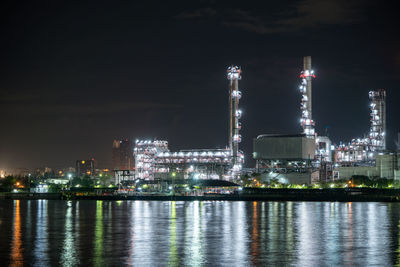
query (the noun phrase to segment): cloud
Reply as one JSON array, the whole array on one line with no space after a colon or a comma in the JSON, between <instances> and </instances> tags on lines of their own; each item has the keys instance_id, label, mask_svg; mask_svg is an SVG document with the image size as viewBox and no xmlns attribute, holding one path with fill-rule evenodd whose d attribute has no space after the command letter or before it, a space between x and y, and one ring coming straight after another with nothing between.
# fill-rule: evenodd
<instances>
[{"instance_id":1,"label":"cloud","mask_svg":"<svg viewBox=\"0 0 400 267\"><path fill-rule=\"evenodd\" d=\"M360 23L365 20L364 9L370 1L356 0L299 0L294 3L285 7L284 11L277 12L271 11L274 9L261 8L260 11L252 12L241 9L223 9L219 10L212 8L203 8L179 14L175 18L185 19L206 18L215 17L220 19L222 25L227 27L236 28L255 33L260 34L291 32L305 29L322 28L331 25L344 25Z\"/></svg>"},{"instance_id":2,"label":"cloud","mask_svg":"<svg viewBox=\"0 0 400 267\"><path fill-rule=\"evenodd\" d=\"M59 103L59 101L49 101L40 99L42 101L31 101L27 102L26 100L40 100L37 98L33 98L17 95L8 97L6 102L4 98L1 109L3 114L10 114L28 116L38 116L42 117L55 116L92 116L112 114L133 111L156 111L173 110L182 109L182 105L158 103L152 102L121 102L99 103Z\"/></svg>"},{"instance_id":3,"label":"cloud","mask_svg":"<svg viewBox=\"0 0 400 267\"><path fill-rule=\"evenodd\" d=\"M36 93L29 92L23 93L17 92L19 93L11 93L7 91L3 91L0 95L0 103L19 103L35 101L39 99L40 99L40 95Z\"/></svg>"},{"instance_id":4,"label":"cloud","mask_svg":"<svg viewBox=\"0 0 400 267\"><path fill-rule=\"evenodd\" d=\"M191 11L186 11L179 14L175 16L175 18L180 19L193 19L209 17L213 16L217 14L217 12L215 9L208 7L206 8L201 8Z\"/></svg>"},{"instance_id":5,"label":"cloud","mask_svg":"<svg viewBox=\"0 0 400 267\"><path fill-rule=\"evenodd\" d=\"M275 18L268 20L263 19L260 17L253 17L250 21L247 15L240 23L242 24L236 24L237 27L260 34L275 33L290 32L308 29L322 28L331 25L344 25L360 23L365 19L363 12L365 5L365 1L355 0L301 0L284 11L274 16Z\"/></svg>"},{"instance_id":6,"label":"cloud","mask_svg":"<svg viewBox=\"0 0 400 267\"><path fill-rule=\"evenodd\" d=\"M354 0L302 0L294 7L295 11L295 15L276 21L274 25L285 27L289 30L307 27L317 27L325 25L342 25L358 23L362 22L364 20L363 9L366 1Z\"/></svg>"}]
</instances>

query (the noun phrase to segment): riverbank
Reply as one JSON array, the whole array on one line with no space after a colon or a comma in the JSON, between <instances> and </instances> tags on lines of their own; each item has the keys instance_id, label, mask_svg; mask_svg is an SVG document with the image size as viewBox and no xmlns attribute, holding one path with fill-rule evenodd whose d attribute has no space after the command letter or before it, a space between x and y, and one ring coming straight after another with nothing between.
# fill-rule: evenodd
<instances>
[{"instance_id":1,"label":"riverbank","mask_svg":"<svg viewBox=\"0 0 400 267\"><path fill-rule=\"evenodd\" d=\"M187 196L155 195L125 195L121 194L105 195L98 195L66 192L60 193L0 193L0 199L19 199L34 200L38 199L59 200L144 200L167 201L173 200L180 201L262 201L328 201L351 202L364 202L368 201L379 202L400 202L400 189L355 188L318 189L283 189L261 188L244 188L240 193L232 194L214 194L198 196Z\"/></svg>"}]
</instances>

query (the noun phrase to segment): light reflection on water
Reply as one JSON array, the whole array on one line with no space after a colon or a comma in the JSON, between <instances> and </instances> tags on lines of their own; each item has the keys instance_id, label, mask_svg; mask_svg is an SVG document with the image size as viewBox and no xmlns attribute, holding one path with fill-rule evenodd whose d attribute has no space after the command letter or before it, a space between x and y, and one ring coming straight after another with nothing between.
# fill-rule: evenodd
<instances>
[{"instance_id":1,"label":"light reflection on water","mask_svg":"<svg viewBox=\"0 0 400 267\"><path fill-rule=\"evenodd\" d=\"M120 202L100 201L49 201L45 200L31 201L16 200L12 201L2 200L0 204L0 260L1 266L21 266L22 264L40 266L103 266L118 265L141 266L266 266L286 265L303 266L400 265L400 203L348 203L326 202L230 202L218 201L212 202L124 201Z\"/></svg>"},{"instance_id":2,"label":"light reflection on water","mask_svg":"<svg viewBox=\"0 0 400 267\"><path fill-rule=\"evenodd\" d=\"M20 200L15 200L14 214L13 235L11 251L11 266L20 266L23 261L22 249L21 232L21 223L20 204Z\"/></svg>"},{"instance_id":3,"label":"light reflection on water","mask_svg":"<svg viewBox=\"0 0 400 267\"><path fill-rule=\"evenodd\" d=\"M95 230L95 236L94 241L95 239L94 254L94 265L97 266L102 266L103 264L103 259L102 261L103 253L103 229L104 231L103 222L103 207L102 205L103 201L97 201L96 206L96 220L95 225L96 223Z\"/></svg>"},{"instance_id":4,"label":"light reflection on water","mask_svg":"<svg viewBox=\"0 0 400 267\"><path fill-rule=\"evenodd\" d=\"M47 209L48 203L46 200L37 200L37 204L36 231L36 240L34 250L34 258L35 256L34 262L39 265L48 265L48 249L49 251L48 244L48 218L47 213L48 213ZM28 222L30 219L30 213L31 203L28 203Z\"/></svg>"},{"instance_id":5,"label":"light reflection on water","mask_svg":"<svg viewBox=\"0 0 400 267\"><path fill-rule=\"evenodd\" d=\"M76 266L79 262L79 258L76 251L77 244L75 239L74 232L74 223L73 214L72 209L73 211L73 206L72 201L68 201L67 204L67 209L65 213L65 221L64 234L63 247L61 255L61 265L64 266Z\"/></svg>"}]
</instances>

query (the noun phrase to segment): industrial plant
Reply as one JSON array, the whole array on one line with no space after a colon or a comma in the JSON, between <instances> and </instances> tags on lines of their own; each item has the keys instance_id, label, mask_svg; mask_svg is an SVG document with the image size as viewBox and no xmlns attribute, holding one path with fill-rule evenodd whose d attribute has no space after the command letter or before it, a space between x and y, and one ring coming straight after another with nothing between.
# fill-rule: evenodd
<instances>
[{"instance_id":1,"label":"industrial plant","mask_svg":"<svg viewBox=\"0 0 400 267\"><path fill-rule=\"evenodd\" d=\"M135 167L135 178L148 180L161 179L167 179L173 177L177 179L213 179L232 180L236 179L240 176L244 160L244 153L238 149L241 141L241 136L239 133L241 126L240 120L242 113L239 107L239 101L242 95L239 89L239 80L241 80L241 68L237 66L230 66L227 70L227 78L229 82L229 103L230 111L229 146L225 149L199 149L183 150L176 152L169 151L167 140L136 140L134 149Z\"/></svg>"},{"instance_id":2,"label":"industrial plant","mask_svg":"<svg viewBox=\"0 0 400 267\"><path fill-rule=\"evenodd\" d=\"M283 135L269 134L260 135L254 139L254 149L253 156L256 161L257 172L262 173L267 180L276 179L283 183L312 183L333 181L342 177L348 178L354 175L362 175L370 177L382 177L392 179L400 178L400 161L397 153L389 153L386 149L386 91L382 89L369 92L370 106L370 128L369 135L361 138L355 138L349 143L342 142L334 146L328 136L320 136L315 131L315 122L312 117L312 79L316 77L311 65L311 57L307 55L304 59L303 69L300 75L301 82L299 87L301 94L300 109L301 113L300 124L302 128L302 134Z\"/></svg>"},{"instance_id":3,"label":"industrial plant","mask_svg":"<svg viewBox=\"0 0 400 267\"><path fill-rule=\"evenodd\" d=\"M303 69L299 76L300 80L299 89L301 95L300 100L300 126L301 132L289 134L261 134L253 139L253 157L257 164L250 172L260 174L264 180L276 180L282 183L308 184L333 181L342 177L349 177L353 175L364 175L370 177L383 177L393 179L400 179L400 160L397 153L389 153L386 149L386 92L383 88L369 92L370 108L370 121L369 134L362 137L355 138L349 142L340 142L335 146L328 136L319 135L315 129L316 123L313 119L312 108L312 80L317 77L312 68L311 56L305 56L303 62ZM227 70L227 76L229 87L229 135L228 146L224 149L195 149L175 151L170 151L167 140L136 140L133 150L134 160L134 171L127 176L134 179L152 180L167 179L214 179L232 181L237 181L244 172L244 153L238 148L242 138L240 134L241 126L240 120L242 115L239 104L242 94L239 88L239 82L242 77L241 67L231 66Z\"/></svg>"}]
</instances>

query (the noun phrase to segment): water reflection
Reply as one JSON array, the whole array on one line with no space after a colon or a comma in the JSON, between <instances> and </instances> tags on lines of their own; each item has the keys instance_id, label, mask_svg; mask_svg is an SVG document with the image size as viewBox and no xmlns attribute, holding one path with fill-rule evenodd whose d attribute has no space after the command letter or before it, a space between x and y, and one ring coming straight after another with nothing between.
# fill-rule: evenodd
<instances>
[{"instance_id":1,"label":"water reflection","mask_svg":"<svg viewBox=\"0 0 400 267\"><path fill-rule=\"evenodd\" d=\"M34 251L35 260L35 264L43 266L44 265L48 265L49 258L48 257L48 216L47 212L48 208L48 200L38 200L37 205L36 228L36 235ZM28 206L28 214L30 214L30 203L29 201Z\"/></svg>"},{"instance_id":2,"label":"water reflection","mask_svg":"<svg viewBox=\"0 0 400 267\"><path fill-rule=\"evenodd\" d=\"M395 261L396 266L400 266L400 234L398 235L397 246L396 245L395 249L396 254ZM398 226L398 228L397 229L399 233L400 231L400 218L397 224Z\"/></svg>"},{"instance_id":3,"label":"water reflection","mask_svg":"<svg viewBox=\"0 0 400 267\"><path fill-rule=\"evenodd\" d=\"M261 202L234 202L212 201L205 202L143 201L129 201L118 203L103 201L37 201L29 202L17 200L0 203L0 211L1 231L3 239L0 243L0 258L9 260L11 266L17 266L23 263L29 265L59 265L66 266L89 265L118 266L123 265L138 266L268 266L291 265L306 266L399 265L400 259L400 203Z\"/></svg>"},{"instance_id":4,"label":"water reflection","mask_svg":"<svg viewBox=\"0 0 400 267\"><path fill-rule=\"evenodd\" d=\"M64 266L75 266L80 263L79 262L79 258L77 254L76 247L75 239L73 230L75 221L74 221L72 212L73 206L73 202L68 200L67 205L67 209L65 213L65 219L64 238L63 247L61 257L61 265Z\"/></svg>"},{"instance_id":5,"label":"water reflection","mask_svg":"<svg viewBox=\"0 0 400 267\"><path fill-rule=\"evenodd\" d=\"M186 258L188 258L189 266L202 266L204 263L204 253L203 249L204 247L202 239L202 225L203 221L202 214L203 202L195 201L188 205L185 218L187 222L192 222L192 227L187 227L185 237L186 241L189 245L188 254L187 252Z\"/></svg>"},{"instance_id":6,"label":"water reflection","mask_svg":"<svg viewBox=\"0 0 400 267\"><path fill-rule=\"evenodd\" d=\"M346 206L347 210L347 218L345 227L346 231L345 248L346 252L345 253L345 262L347 263L351 263L353 256L354 258L353 251L354 240L353 233L353 226L352 207L352 202L348 202Z\"/></svg>"},{"instance_id":7,"label":"water reflection","mask_svg":"<svg viewBox=\"0 0 400 267\"><path fill-rule=\"evenodd\" d=\"M94 254L94 265L97 266L101 266L103 263L102 256L103 258L103 205L102 207L103 201L97 201L96 206L96 219L95 234L94 243L95 241Z\"/></svg>"},{"instance_id":8,"label":"water reflection","mask_svg":"<svg viewBox=\"0 0 400 267\"><path fill-rule=\"evenodd\" d=\"M170 225L169 229L170 233L170 248L169 252L168 265L171 266L179 266L179 261L176 238L177 240L176 233L176 202L172 200L171 205L171 210Z\"/></svg>"},{"instance_id":9,"label":"water reflection","mask_svg":"<svg viewBox=\"0 0 400 267\"><path fill-rule=\"evenodd\" d=\"M258 265L259 253L259 246L258 225L258 217L257 202L253 202L253 206L252 223L252 235L251 240L252 238L251 249L251 258L253 265Z\"/></svg>"},{"instance_id":10,"label":"water reflection","mask_svg":"<svg viewBox=\"0 0 400 267\"><path fill-rule=\"evenodd\" d=\"M14 203L14 218L13 237L11 255L11 266L22 266L23 264L22 246L21 235L21 223L20 204L20 200L15 200Z\"/></svg>"}]
</instances>

